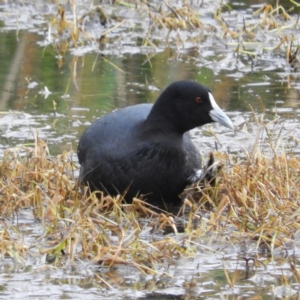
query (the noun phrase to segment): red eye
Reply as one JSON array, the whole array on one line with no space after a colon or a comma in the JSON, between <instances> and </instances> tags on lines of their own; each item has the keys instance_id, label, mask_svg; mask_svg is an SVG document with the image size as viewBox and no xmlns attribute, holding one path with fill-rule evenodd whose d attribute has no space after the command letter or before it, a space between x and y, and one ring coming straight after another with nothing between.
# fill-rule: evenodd
<instances>
[{"instance_id":1,"label":"red eye","mask_svg":"<svg viewBox=\"0 0 300 300\"><path fill-rule=\"evenodd\" d=\"M198 103L202 103L203 102L201 98L199 97L198 97L194 100Z\"/></svg>"}]
</instances>

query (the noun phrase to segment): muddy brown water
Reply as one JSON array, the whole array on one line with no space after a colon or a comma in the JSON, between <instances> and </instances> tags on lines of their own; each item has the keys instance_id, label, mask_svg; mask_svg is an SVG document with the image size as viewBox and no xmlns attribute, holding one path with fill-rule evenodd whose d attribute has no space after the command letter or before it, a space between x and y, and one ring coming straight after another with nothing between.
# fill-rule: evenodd
<instances>
[{"instance_id":1,"label":"muddy brown water","mask_svg":"<svg viewBox=\"0 0 300 300\"><path fill-rule=\"evenodd\" d=\"M245 151L249 151L258 135L253 112L269 121L277 120L270 125L275 139L280 132L285 147L296 154L300 153L298 143L300 136L300 90L298 64L291 66L286 60L286 43L277 51L268 50L279 45L283 36L293 37L293 51L299 40L299 24L290 22L280 33L259 28L255 31L257 39L241 38L249 54L235 52L239 44L237 39L221 39L222 34L220 26L211 13L217 9L221 1L190 1L196 7L202 2L201 18L208 31L201 40L195 41L193 31L180 31L179 35L184 44L171 42L179 38L173 31L170 44L165 42L167 30L158 31L152 37L157 47L143 46L143 38L149 27L149 22L133 9L121 6L116 13L108 1L100 1L108 14L117 13L126 20L126 24L108 34L110 41L103 47L99 47L96 41L105 29L91 20L85 24L87 31L96 39L81 44L76 48L71 46L63 56L56 50L61 46L50 25L50 19L57 15L57 6L49 1L6 1L0 3L0 156L7 148L22 144L33 144L35 130L48 144L51 155L76 148L80 135L93 120L115 109L134 104L155 101L161 90L174 80L189 79L198 81L211 89L217 101L230 117L239 130L230 133L226 128L213 124L192 131L192 136L204 156L215 149L242 156ZM248 299L255 295L260 295L265 299L288 298L299 293L299 286L295 284L285 286L276 284L282 274L290 275L289 266L280 259L286 254L278 252L271 267L246 268L246 257L257 250L248 245L247 254L243 253L243 243L232 245L224 235L217 246L209 243L215 238L209 235L196 245L198 256L162 264L160 272L168 272L172 277L141 275L134 269L126 267L107 269L92 265L87 261L79 262L75 268L67 263L61 270L46 263L46 258L33 253L24 264L18 266L12 258L3 258L0 263L0 299L84 299L217 299ZM262 19L251 14L267 2L274 5L273 1L228 1L233 10L224 9L222 17L232 30L238 32L242 30L244 20L252 27ZM22 212L17 220L8 220L9 224L19 227L29 246L42 232L41 224L33 219L30 210ZM77 8L81 14L92 6L91 1L77 1ZM233 289L227 283L224 268L237 278ZM106 290L97 279L98 273L113 287ZM278 1L286 10L292 6L290 1ZM297 20L298 6L289 14ZM70 5L65 0L66 14L70 18ZM145 239L151 238L147 226L144 233ZM216 251L207 251L206 246L214 247ZM182 1L168 1L178 5ZM299 252L297 248L293 253L296 257ZM156 5L159 1L149 1ZM263 141L264 135L258 137Z\"/></svg>"}]
</instances>

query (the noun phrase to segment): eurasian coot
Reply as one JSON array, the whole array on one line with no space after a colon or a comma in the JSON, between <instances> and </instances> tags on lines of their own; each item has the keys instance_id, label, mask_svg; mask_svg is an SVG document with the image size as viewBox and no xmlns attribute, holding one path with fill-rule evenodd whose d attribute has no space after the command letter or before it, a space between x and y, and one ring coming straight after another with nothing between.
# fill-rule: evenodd
<instances>
[{"instance_id":1,"label":"eurasian coot","mask_svg":"<svg viewBox=\"0 0 300 300\"><path fill-rule=\"evenodd\" d=\"M154 104L140 104L127 107L113 112L99 119L86 129L79 142L78 149L79 162L81 166L79 180L81 184L89 185L91 190L101 190L111 195L124 194L126 202L131 202L133 197L143 195L148 202L158 205L165 203L178 204L179 199L178 195L183 191L186 186L199 180L202 168L200 154L190 139L188 131L198 126L213 122L217 122L233 130L233 124L216 103L209 89L193 81L178 81L171 84L163 91Z\"/></svg>"}]
</instances>

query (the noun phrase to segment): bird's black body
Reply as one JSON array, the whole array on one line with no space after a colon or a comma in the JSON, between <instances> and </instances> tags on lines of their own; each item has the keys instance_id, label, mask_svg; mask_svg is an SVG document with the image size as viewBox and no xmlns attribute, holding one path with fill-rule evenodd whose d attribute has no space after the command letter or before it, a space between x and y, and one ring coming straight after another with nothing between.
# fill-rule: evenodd
<instances>
[{"instance_id":1,"label":"bird's black body","mask_svg":"<svg viewBox=\"0 0 300 300\"><path fill-rule=\"evenodd\" d=\"M172 84L162 93L154 105L150 104L142 104L131 106L118 110L99 119L86 130L80 140L78 147L78 155L81 166L79 182L90 185L91 190L102 190L111 195L122 194L126 191L125 198L127 202L131 202L133 197L143 195L146 200L154 204L169 203L174 204L179 201L179 195L187 185L197 180L201 164L201 157L191 140L187 132L191 129L214 121L210 115L213 106L209 98L209 90L199 84L189 81L180 81Z\"/></svg>"}]
</instances>

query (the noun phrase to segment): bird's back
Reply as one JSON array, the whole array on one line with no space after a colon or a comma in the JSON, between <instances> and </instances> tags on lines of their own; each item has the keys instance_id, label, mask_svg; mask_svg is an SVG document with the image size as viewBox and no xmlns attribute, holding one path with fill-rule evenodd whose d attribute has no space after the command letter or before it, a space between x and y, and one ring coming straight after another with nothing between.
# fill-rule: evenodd
<instances>
[{"instance_id":1,"label":"bird's back","mask_svg":"<svg viewBox=\"0 0 300 300\"><path fill-rule=\"evenodd\" d=\"M188 134L169 137L157 132L149 134L149 130L145 130L143 125L151 109L152 104L141 104L116 111L99 119L87 129L80 140L78 147L78 155L81 166L80 175L80 181L89 184L92 190L103 190L112 195L127 192L125 199L130 202L135 195L144 194L149 202L156 203L161 203L162 198L167 202L174 202L178 200L178 195L190 181L197 169L201 167L200 155L190 139Z\"/></svg>"}]
</instances>

